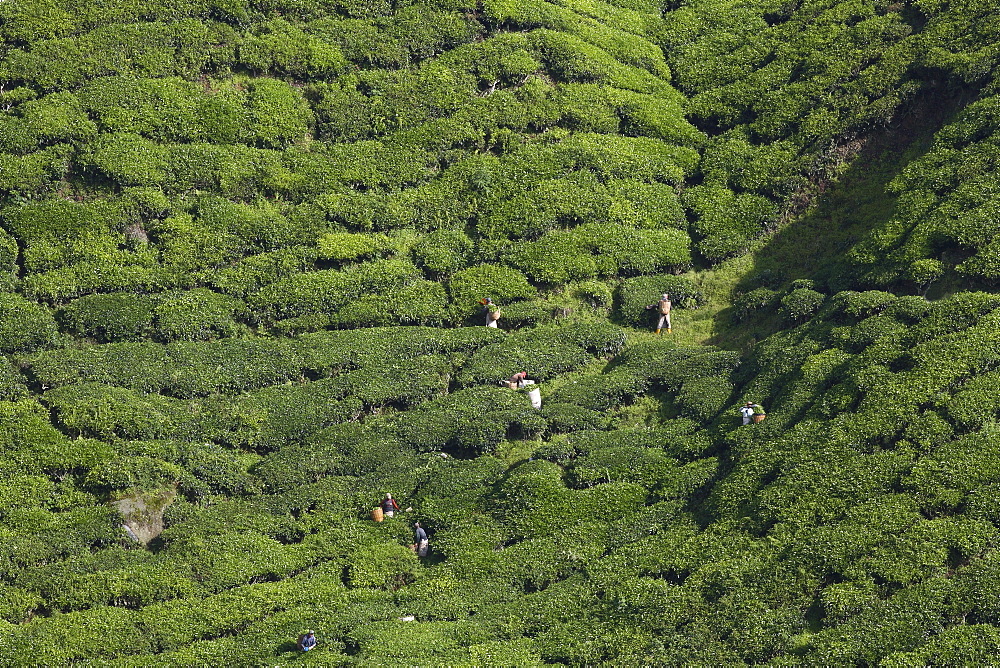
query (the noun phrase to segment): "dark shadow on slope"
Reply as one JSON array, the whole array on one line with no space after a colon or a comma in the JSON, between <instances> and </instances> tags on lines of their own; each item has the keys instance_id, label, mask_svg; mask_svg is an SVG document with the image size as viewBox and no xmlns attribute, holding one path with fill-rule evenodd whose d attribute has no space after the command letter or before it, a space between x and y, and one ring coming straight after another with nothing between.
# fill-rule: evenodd
<instances>
[{"instance_id":1,"label":"dark shadow on slope","mask_svg":"<svg viewBox=\"0 0 1000 668\"><path fill-rule=\"evenodd\" d=\"M813 279L817 290L828 293L851 289L867 289L858 281L861 270L847 261L846 254L862 239L890 222L895 212L896 196L886 190L888 185L908 164L931 149L934 134L954 117L964 104L958 99L949 97L941 90L927 93L900 114L898 120L857 140L857 153L846 170L837 178L821 172L811 180L806 190L795 196L809 198L810 204L805 213L777 231L755 253L753 267L733 289L734 298L760 287L781 290L797 279ZM724 309L716 317L716 331L722 332L707 342L724 348L747 350L760 340L788 325L776 314L776 305L741 321L735 308Z\"/></svg>"}]
</instances>

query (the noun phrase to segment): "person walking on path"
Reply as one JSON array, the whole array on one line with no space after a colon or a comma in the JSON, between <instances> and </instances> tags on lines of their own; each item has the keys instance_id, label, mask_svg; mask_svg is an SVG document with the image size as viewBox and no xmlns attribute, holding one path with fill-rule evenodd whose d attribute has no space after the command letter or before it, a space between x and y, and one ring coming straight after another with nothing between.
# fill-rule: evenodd
<instances>
[{"instance_id":1,"label":"person walking on path","mask_svg":"<svg viewBox=\"0 0 1000 668\"><path fill-rule=\"evenodd\" d=\"M498 328L498 321L501 315L499 307L493 302L492 298L488 297L480 301L483 305L486 318L486 327Z\"/></svg>"},{"instance_id":2,"label":"person walking on path","mask_svg":"<svg viewBox=\"0 0 1000 668\"><path fill-rule=\"evenodd\" d=\"M313 630L307 630L306 633L300 636L297 641L298 648L303 651L308 651L316 647L317 641Z\"/></svg>"},{"instance_id":3,"label":"person walking on path","mask_svg":"<svg viewBox=\"0 0 1000 668\"><path fill-rule=\"evenodd\" d=\"M386 493L385 497L381 503L382 512L385 517L393 517L396 510L400 510L397 503L393 498L390 493Z\"/></svg>"},{"instance_id":4,"label":"person walking on path","mask_svg":"<svg viewBox=\"0 0 1000 668\"><path fill-rule=\"evenodd\" d=\"M429 541L427 533L421 526L419 522L414 522L414 541L416 552L419 557L427 557L429 550Z\"/></svg>"},{"instance_id":5,"label":"person walking on path","mask_svg":"<svg viewBox=\"0 0 1000 668\"><path fill-rule=\"evenodd\" d=\"M647 310L656 308L659 314L659 318L655 333L660 334L663 327L665 326L668 334L672 332L670 315L672 306L672 303L667 293L664 293L661 298L657 303L646 306Z\"/></svg>"}]
</instances>

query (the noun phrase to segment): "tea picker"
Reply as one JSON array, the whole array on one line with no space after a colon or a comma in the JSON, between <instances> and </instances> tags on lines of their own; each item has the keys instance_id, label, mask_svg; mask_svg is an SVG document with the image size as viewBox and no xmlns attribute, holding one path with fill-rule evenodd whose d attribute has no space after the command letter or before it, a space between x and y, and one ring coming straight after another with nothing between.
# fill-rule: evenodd
<instances>
[{"instance_id":1,"label":"tea picker","mask_svg":"<svg viewBox=\"0 0 1000 668\"><path fill-rule=\"evenodd\" d=\"M506 381L507 385L512 389L518 389L523 387L528 384L527 380L527 373L522 371L514 374Z\"/></svg>"},{"instance_id":2,"label":"tea picker","mask_svg":"<svg viewBox=\"0 0 1000 668\"><path fill-rule=\"evenodd\" d=\"M421 526L419 522L414 522L414 548L419 557L427 557L429 550L429 541L427 533Z\"/></svg>"},{"instance_id":3,"label":"tea picker","mask_svg":"<svg viewBox=\"0 0 1000 668\"><path fill-rule=\"evenodd\" d=\"M535 381L531 380L527 380L527 373L522 371L514 374L505 381L501 381L501 385L505 385L511 389L517 389L528 388L528 396L534 409L541 409L541 400L540 389L535 385Z\"/></svg>"},{"instance_id":4,"label":"tea picker","mask_svg":"<svg viewBox=\"0 0 1000 668\"><path fill-rule=\"evenodd\" d=\"M484 307L483 311L486 317L486 327L498 328L498 320L500 319L501 313L499 307L493 302L492 298L488 297L480 300L480 302Z\"/></svg>"},{"instance_id":5,"label":"tea picker","mask_svg":"<svg viewBox=\"0 0 1000 668\"><path fill-rule=\"evenodd\" d=\"M665 326L668 334L672 332L671 325L671 318L670 316L672 305L669 294L664 293L658 302L646 306L646 310L657 309L660 316L657 325L655 333L660 334L662 328Z\"/></svg>"},{"instance_id":6,"label":"tea picker","mask_svg":"<svg viewBox=\"0 0 1000 668\"><path fill-rule=\"evenodd\" d=\"M399 506L390 493L386 493L385 497L381 503L382 510L385 517L393 517L396 510L399 510Z\"/></svg>"},{"instance_id":7,"label":"tea picker","mask_svg":"<svg viewBox=\"0 0 1000 668\"><path fill-rule=\"evenodd\" d=\"M748 400L739 410L742 418L742 424L745 425L762 422L765 418L766 414L763 408L760 404L755 404Z\"/></svg>"},{"instance_id":8,"label":"tea picker","mask_svg":"<svg viewBox=\"0 0 1000 668\"><path fill-rule=\"evenodd\" d=\"M302 635L298 637L297 644L298 648L303 651L308 651L316 647L317 641L313 630L308 630Z\"/></svg>"}]
</instances>

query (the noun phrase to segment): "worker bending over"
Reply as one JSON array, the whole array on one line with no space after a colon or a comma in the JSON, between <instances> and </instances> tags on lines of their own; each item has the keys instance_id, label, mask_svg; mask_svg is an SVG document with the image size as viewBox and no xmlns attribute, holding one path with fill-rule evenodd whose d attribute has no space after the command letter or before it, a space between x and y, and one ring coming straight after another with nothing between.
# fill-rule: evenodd
<instances>
[{"instance_id":1,"label":"worker bending over","mask_svg":"<svg viewBox=\"0 0 1000 668\"><path fill-rule=\"evenodd\" d=\"M740 412L742 419L742 424L745 425L762 422L766 418L766 413L761 405L748 401L745 405L740 408Z\"/></svg>"},{"instance_id":2,"label":"worker bending over","mask_svg":"<svg viewBox=\"0 0 1000 668\"><path fill-rule=\"evenodd\" d=\"M527 373L522 371L514 374L508 379L507 383L510 388L514 389L521 388L525 387L526 383Z\"/></svg>"},{"instance_id":3,"label":"worker bending over","mask_svg":"<svg viewBox=\"0 0 1000 668\"><path fill-rule=\"evenodd\" d=\"M301 635L297 640L297 644L300 650L304 651L308 651L314 648L317 644L317 640L312 630L308 630L305 634Z\"/></svg>"}]
</instances>

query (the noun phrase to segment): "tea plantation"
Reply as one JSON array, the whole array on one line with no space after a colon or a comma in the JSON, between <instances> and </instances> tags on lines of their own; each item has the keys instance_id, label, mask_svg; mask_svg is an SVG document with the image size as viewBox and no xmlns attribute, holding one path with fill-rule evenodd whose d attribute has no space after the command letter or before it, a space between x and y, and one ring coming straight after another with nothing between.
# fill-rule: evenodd
<instances>
[{"instance_id":1,"label":"tea plantation","mask_svg":"<svg viewBox=\"0 0 1000 668\"><path fill-rule=\"evenodd\" d=\"M983 0L0 0L0 666L278 666L989 665L1000 653L1000 7ZM665 291L673 298L673 327L655 335L654 304ZM537 383L543 407L504 381L521 370ZM767 419L743 426L738 410L748 401L765 406ZM380 523L369 515L388 492L402 509ZM415 520L429 533L429 555L413 551ZM500 308L499 327L487 327L486 296ZM302 653L295 639L314 629L319 645Z\"/></svg>"}]
</instances>

